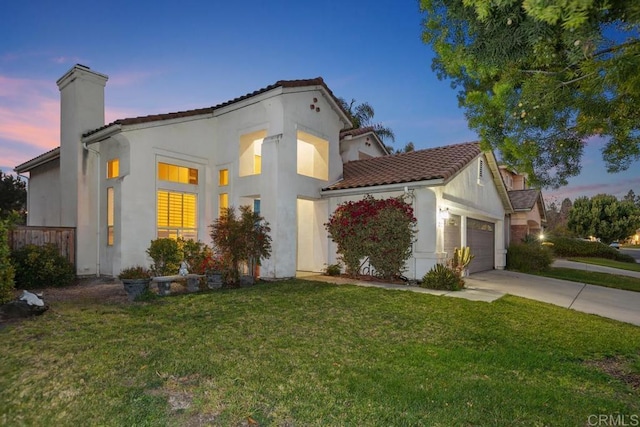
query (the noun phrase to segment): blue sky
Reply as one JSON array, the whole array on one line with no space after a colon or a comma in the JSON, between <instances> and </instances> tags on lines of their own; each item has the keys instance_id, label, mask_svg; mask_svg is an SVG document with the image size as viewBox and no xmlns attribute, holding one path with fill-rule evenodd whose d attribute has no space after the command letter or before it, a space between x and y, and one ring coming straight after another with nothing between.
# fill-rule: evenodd
<instances>
[{"instance_id":1,"label":"blue sky","mask_svg":"<svg viewBox=\"0 0 640 427\"><path fill-rule=\"evenodd\" d=\"M457 105L456 93L446 81L439 81L431 69L432 52L421 41L421 17L417 0L330 0L310 2L288 0L228 2L222 1L193 2L141 1L80 2L31 0L27 2L5 2L2 7L3 24L0 28L0 169L7 173L17 165L59 145L59 104L56 80L75 64L80 63L109 76L106 89L106 120L212 106L284 79L303 79L321 76L337 96L369 102L375 108L375 119L394 130L397 148L412 140L418 149L474 140L477 135L468 129L463 112ZM622 196L630 189L640 194L640 164L636 161L628 171L613 175L606 173L596 141L585 149L582 175L571 180L569 186L555 191L544 191L548 200L589 196L602 192Z\"/></svg>"}]
</instances>

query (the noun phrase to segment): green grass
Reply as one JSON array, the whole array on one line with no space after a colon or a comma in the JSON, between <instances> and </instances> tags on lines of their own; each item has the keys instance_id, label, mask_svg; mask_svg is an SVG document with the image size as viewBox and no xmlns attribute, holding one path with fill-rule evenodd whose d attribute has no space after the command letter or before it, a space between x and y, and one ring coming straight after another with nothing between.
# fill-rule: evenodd
<instances>
[{"instance_id":1,"label":"green grass","mask_svg":"<svg viewBox=\"0 0 640 427\"><path fill-rule=\"evenodd\" d=\"M372 288L341 286L297 280L260 285L250 288L168 297L135 304L56 303L44 316L0 329L0 425L112 426L215 425L297 425L436 426L469 425L586 425L591 414L636 414L640 412L640 390L592 364L616 360L632 378L640 378L640 327L511 296L489 303Z\"/></svg>"},{"instance_id":2,"label":"green grass","mask_svg":"<svg viewBox=\"0 0 640 427\"><path fill-rule=\"evenodd\" d=\"M628 276L618 275L606 273L568 268L558 267L552 267L546 271L531 272L530 274L534 274L542 276L565 280L606 287L631 291L640 292L640 279Z\"/></svg>"},{"instance_id":3,"label":"green grass","mask_svg":"<svg viewBox=\"0 0 640 427\"><path fill-rule=\"evenodd\" d=\"M600 258L578 257L572 257L567 260L590 264L603 266L621 269L631 271L636 271L640 272L640 263L630 263L617 261L609 259Z\"/></svg>"}]
</instances>

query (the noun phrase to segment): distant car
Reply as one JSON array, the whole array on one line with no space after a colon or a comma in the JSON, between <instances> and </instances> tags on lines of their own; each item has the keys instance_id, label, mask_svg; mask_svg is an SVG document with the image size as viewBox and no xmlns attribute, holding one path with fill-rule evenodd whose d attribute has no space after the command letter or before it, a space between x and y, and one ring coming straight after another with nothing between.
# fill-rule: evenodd
<instances>
[{"instance_id":1,"label":"distant car","mask_svg":"<svg viewBox=\"0 0 640 427\"><path fill-rule=\"evenodd\" d=\"M609 246L616 249L620 249L620 243L617 241L613 241L615 242L612 242Z\"/></svg>"}]
</instances>

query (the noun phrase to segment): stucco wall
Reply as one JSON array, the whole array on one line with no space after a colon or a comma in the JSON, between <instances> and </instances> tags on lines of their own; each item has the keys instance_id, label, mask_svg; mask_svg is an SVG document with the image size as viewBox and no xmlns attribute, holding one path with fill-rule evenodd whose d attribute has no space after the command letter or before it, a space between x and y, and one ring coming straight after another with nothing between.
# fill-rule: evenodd
<instances>
[{"instance_id":1,"label":"stucco wall","mask_svg":"<svg viewBox=\"0 0 640 427\"><path fill-rule=\"evenodd\" d=\"M28 184L27 201L27 225L32 226L61 226L60 207L60 163L59 159L55 159L31 170Z\"/></svg>"},{"instance_id":2,"label":"stucco wall","mask_svg":"<svg viewBox=\"0 0 640 427\"><path fill-rule=\"evenodd\" d=\"M261 213L271 225L273 243L272 258L263 263L260 275L268 277L294 277L297 266L298 242L297 222L300 215L307 216L306 210L298 211L298 199L319 200L321 188L338 179L342 172L338 143L338 137L341 126L338 116L319 91L284 93L276 93L220 110L217 114L129 126L125 130L103 142L99 143L103 169L109 158L120 158L120 178L107 180L102 172L100 210L106 213L106 188L112 186L115 191L115 245L106 247L106 216L102 219L101 236L103 252L101 256L105 274L116 274L124 267L135 264L149 265L150 261L145 253L150 241L157 236L156 192L159 188L196 193L198 198L198 239L210 245L209 226L219 214L218 195L222 192L229 194L229 206L237 206L261 198ZM297 132L302 131L329 142L329 167L327 180L298 175L296 168ZM260 175L239 176L240 136L260 130L267 131L262 147L262 170ZM158 161L199 169L199 185L169 183L157 180L156 165ZM312 264L316 269L326 261L326 244L322 247L321 229L313 240ZM326 220L326 205L319 201L310 220L315 222L315 229ZM229 184L219 188L218 173L220 169L229 169ZM313 99L320 108L319 112L309 108L309 99Z\"/></svg>"}]
</instances>

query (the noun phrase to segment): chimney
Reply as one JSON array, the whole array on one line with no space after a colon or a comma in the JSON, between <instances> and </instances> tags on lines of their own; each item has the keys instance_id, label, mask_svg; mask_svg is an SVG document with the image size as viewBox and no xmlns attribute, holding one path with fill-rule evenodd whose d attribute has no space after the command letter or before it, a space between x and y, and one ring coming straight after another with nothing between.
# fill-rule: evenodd
<instances>
[{"instance_id":1,"label":"chimney","mask_svg":"<svg viewBox=\"0 0 640 427\"><path fill-rule=\"evenodd\" d=\"M77 64L61 77L57 82L61 97L60 124L60 156L61 226L76 227L77 251L77 275L89 274L92 263L95 270L95 256L85 262L82 254L90 250L91 242L95 240L97 228L95 212L98 208L99 196L98 192L100 161L97 155L84 149L81 141L82 133L104 126L104 90L108 76L92 71L89 67Z\"/></svg>"}]
</instances>

